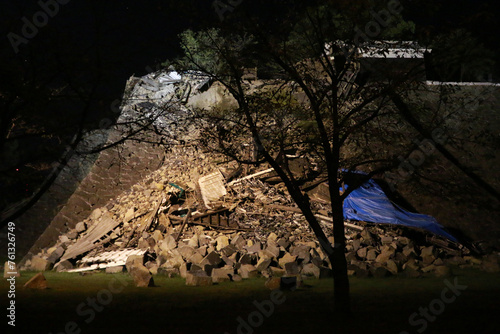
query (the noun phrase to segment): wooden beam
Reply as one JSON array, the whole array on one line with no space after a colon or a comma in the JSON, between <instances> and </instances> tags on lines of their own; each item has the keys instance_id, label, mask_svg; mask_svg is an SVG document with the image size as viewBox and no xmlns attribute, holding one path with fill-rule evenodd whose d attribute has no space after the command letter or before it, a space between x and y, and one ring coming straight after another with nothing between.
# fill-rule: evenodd
<instances>
[{"instance_id":1,"label":"wooden beam","mask_svg":"<svg viewBox=\"0 0 500 334\"><path fill-rule=\"evenodd\" d=\"M354 230L359 231L365 230L364 229L363 227L348 223L344 222L344 227ZM323 216L319 214L315 214L315 217L322 220L333 224L333 219L329 217Z\"/></svg>"},{"instance_id":2,"label":"wooden beam","mask_svg":"<svg viewBox=\"0 0 500 334\"><path fill-rule=\"evenodd\" d=\"M295 213L302 214L302 211L298 208L279 205L275 205L271 204L272 205L265 205L266 208L274 209L278 210L294 212ZM361 231L364 229L363 227L348 223L344 222L344 226L347 228L359 231ZM319 214L315 214L315 217L323 221L325 221L333 224L333 219Z\"/></svg>"},{"instance_id":3,"label":"wooden beam","mask_svg":"<svg viewBox=\"0 0 500 334\"><path fill-rule=\"evenodd\" d=\"M179 232L176 238L175 239L176 243L179 240L186 225L191 215L191 208L189 208L187 213L186 216L185 216Z\"/></svg>"},{"instance_id":4,"label":"wooden beam","mask_svg":"<svg viewBox=\"0 0 500 334\"><path fill-rule=\"evenodd\" d=\"M232 181L227 184L227 186L232 186L245 180L249 179L262 175L266 174L270 172L274 171L274 168L270 168L263 171L258 172L254 174L249 175L245 177Z\"/></svg>"}]
</instances>

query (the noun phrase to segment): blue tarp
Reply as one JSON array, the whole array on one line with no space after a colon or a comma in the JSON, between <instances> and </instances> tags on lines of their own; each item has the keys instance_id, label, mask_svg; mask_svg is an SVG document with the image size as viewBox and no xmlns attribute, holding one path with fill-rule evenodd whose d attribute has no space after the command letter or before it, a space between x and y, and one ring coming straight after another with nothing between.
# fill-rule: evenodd
<instances>
[{"instance_id":1,"label":"blue tarp","mask_svg":"<svg viewBox=\"0 0 500 334\"><path fill-rule=\"evenodd\" d=\"M423 229L451 240L457 242L457 239L447 232L432 216L408 212L397 205L391 202L379 185L373 180L369 180L357 189L356 189L346 197L343 204L344 218L347 219L363 221L375 223L385 223Z\"/></svg>"}]
</instances>

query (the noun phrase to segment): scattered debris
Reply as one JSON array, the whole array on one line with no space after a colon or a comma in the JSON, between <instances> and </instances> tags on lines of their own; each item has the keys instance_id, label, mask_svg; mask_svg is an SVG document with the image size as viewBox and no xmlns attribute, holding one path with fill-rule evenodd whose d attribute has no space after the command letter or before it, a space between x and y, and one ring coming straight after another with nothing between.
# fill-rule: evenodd
<instances>
[{"instance_id":1,"label":"scattered debris","mask_svg":"<svg viewBox=\"0 0 500 334\"><path fill-rule=\"evenodd\" d=\"M223 196L227 194L227 192L224 183L224 176L218 171L213 173L206 176L202 177L198 181L202 197L206 207L209 209L211 209L210 203L219 200Z\"/></svg>"},{"instance_id":2,"label":"scattered debris","mask_svg":"<svg viewBox=\"0 0 500 334\"><path fill-rule=\"evenodd\" d=\"M29 280L24 284L24 288L29 289L37 289L41 290L43 289L47 289L48 287L47 281L43 273L38 273Z\"/></svg>"},{"instance_id":3,"label":"scattered debris","mask_svg":"<svg viewBox=\"0 0 500 334\"><path fill-rule=\"evenodd\" d=\"M136 286L139 287L154 287L154 280L152 275L148 268L143 264L144 260L144 256L136 255L132 255L127 258L126 267L128 272L132 277Z\"/></svg>"},{"instance_id":4,"label":"scattered debris","mask_svg":"<svg viewBox=\"0 0 500 334\"><path fill-rule=\"evenodd\" d=\"M173 148L164 166L103 207L95 209L90 216L60 238L51 248L43 250L26 263L26 269L43 271L51 268L56 260L55 270L74 272L105 270L109 273L122 272L125 265L137 286L154 286L153 275L180 276L186 278L187 285L205 285L260 276L271 278L285 276L297 278L298 285L302 277L328 278L332 276L332 266L302 214L288 194L284 185L275 179L270 168L250 169L247 176L230 181L242 172L241 166L218 155L198 151L193 147L186 145ZM357 221L346 221L346 255L349 274L361 277L398 275L417 277L426 274L445 276L450 273L449 266L477 267L487 271L500 271L497 254L483 260L469 255L467 250L448 240L403 227L371 224ZM323 180L313 182L311 208L328 238L333 244L331 209ZM271 280L274 287L279 280ZM76 233L73 239L67 236Z\"/></svg>"}]
</instances>

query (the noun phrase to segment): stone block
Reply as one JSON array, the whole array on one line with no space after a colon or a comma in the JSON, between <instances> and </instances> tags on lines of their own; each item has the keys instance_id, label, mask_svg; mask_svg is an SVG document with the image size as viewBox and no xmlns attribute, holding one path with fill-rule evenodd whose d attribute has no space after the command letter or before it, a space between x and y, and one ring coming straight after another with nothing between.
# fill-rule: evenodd
<instances>
[{"instance_id":1,"label":"stone block","mask_svg":"<svg viewBox=\"0 0 500 334\"><path fill-rule=\"evenodd\" d=\"M180 272L178 268L168 268L160 267L159 269L158 267L158 272L157 274L162 276L166 276L169 278L180 276Z\"/></svg>"},{"instance_id":2,"label":"stone block","mask_svg":"<svg viewBox=\"0 0 500 334\"><path fill-rule=\"evenodd\" d=\"M188 264L184 263L177 269L179 269L179 273L182 278L186 278L187 276L188 271L187 266L187 265Z\"/></svg>"},{"instance_id":3,"label":"stone block","mask_svg":"<svg viewBox=\"0 0 500 334\"><path fill-rule=\"evenodd\" d=\"M367 256L367 251L368 251L366 247L362 248L361 248L356 251L357 256L362 259L365 259Z\"/></svg>"},{"instance_id":4,"label":"stone block","mask_svg":"<svg viewBox=\"0 0 500 334\"><path fill-rule=\"evenodd\" d=\"M280 289L281 285L281 277L270 277L265 283L265 287L269 289L269 290L273 290Z\"/></svg>"},{"instance_id":5,"label":"stone block","mask_svg":"<svg viewBox=\"0 0 500 334\"><path fill-rule=\"evenodd\" d=\"M131 271L133 267L141 265L145 264L144 263L144 256L142 255L132 255L128 257L126 261L126 266L127 272L131 273L129 272Z\"/></svg>"},{"instance_id":6,"label":"stone block","mask_svg":"<svg viewBox=\"0 0 500 334\"><path fill-rule=\"evenodd\" d=\"M285 270L281 268L272 266L271 265L268 269L270 270L272 276L280 277L285 275Z\"/></svg>"},{"instance_id":7,"label":"stone block","mask_svg":"<svg viewBox=\"0 0 500 334\"><path fill-rule=\"evenodd\" d=\"M154 280L151 273L150 272L145 266L136 262L129 266L127 269L129 273L132 277L136 286L139 287L154 287Z\"/></svg>"},{"instance_id":8,"label":"stone block","mask_svg":"<svg viewBox=\"0 0 500 334\"><path fill-rule=\"evenodd\" d=\"M229 240L227 236L223 235L222 235L216 238L216 249L217 251L221 251L221 250L229 245Z\"/></svg>"},{"instance_id":9,"label":"stone block","mask_svg":"<svg viewBox=\"0 0 500 334\"><path fill-rule=\"evenodd\" d=\"M212 271L211 275L213 283L219 283L225 281L230 281L233 275L234 275L234 271L233 269L215 268Z\"/></svg>"},{"instance_id":10,"label":"stone block","mask_svg":"<svg viewBox=\"0 0 500 334\"><path fill-rule=\"evenodd\" d=\"M70 270L74 268L73 264L68 260L63 260L65 261L58 262L54 267L54 268L56 271L57 272L62 272Z\"/></svg>"},{"instance_id":11,"label":"stone block","mask_svg":"<svg viewBox=\"0 0 500 334\"><path fill-rule=\"evenodd\" d=\"M190 262L194 264L199 264L203 261L204 257L200 254L199 253L195 253L187 260Z\"/></svg>"},{"instance_id":12,"label":"stone block","mask_svg":"<svg viewBox=\"0 0 500 334\"><path fill-rule=\"evenodd\" d=\"M82 233L86 231L87 227L85 222L80 222L76 224L75 229L78 233Z\"/></svg>"},{"instance_id":13,"label":"stone block","mask_svg":"<svg viewBox=\"0 0 500 334\"><path fill-rule=\"evenodd\" d=\"M47 261L48 261L54 264L61 258L65 251L66 250L62 247L59 247L51 253L47 259Z\"/></svg>"},{"instance_id":14,"label":"stone block","mask_svg":"<svg viewBox=\"0 0 500 334\"><path fill-rule=\"evenodd\" d=\"M105 270L105 273L110 274L122 273L124 269L124 266L115 266L111 267L107 267Z\"/></svg>"},{"instance_id":15,"label":"stone block","mask_svg":"<svg viewBox=\"0 0 500 334\"><path fill-rule=\"evenodd\" d=\"M224 255L222 255L221 258L222 260L225 264L233 267L235 264L237 262L232 259Z\"/></svg>"},{"instance_id":16,"label":"stone block","mask_svg":"<svg viewBox=\"0 0 500 334\"><path fill-rule=\"evenodd\" d=\"M212 278L209 276L203 271L198 271L194 272L188 272L186 275L186 285L189 286L209 286L213 284Z\"/></svg>"},{"instance_id":17,"label":"stone block","mask_svg":"<svg viewBox=\"0 0 500 334\"><path fill-rule=\"evenodd\" d=\"M244 249L245 245L246 245L246 241L245 240L241 235L238 235L231 240L231 244L235 246L238 250L240 250Z\"/></svg>"},{"instance_id":18,"label":"stone block","mask_svg":"<svg viewBox=\"0 0 500 334\"><path fill-rule=\"evenodd\" d=\"M261 250L261 245L262 244L258 243L253 244L253 245L246 248L248 254L255 254L259 253L262 249Z\"/></svg>"},{"instance_id":19,"label":"stone block","mask_svg":"<svg viewBox=\"0 0 500 334\"><path fill-rule=\"evenodd\" d=\"M291 254L287 252L278 260L278 262L281 268L285 268L285 265L286 263L295 262L297 256L291 255Z\"/></svg>"},{"instance_id":20,"label":"stone block","mask_svg":"<svg viewBox=\"0 0 500 334\"><path fill-rule=\"evenodd\" d=\"M253 264L255 259L255 257L249 254L245 254L241 256L238 262L242 264Z\"/></svg>"},{"instance_id":21,"label":"stone block","mask_svg":"<svg viewBox=\"0 0 500 334\"><path fill-rule=\"evenodd\" d=\"M152 275L156 275L158 271L159 266L158 265L155 261L148 261L145 265L145 267L149 270Z\"/></svg>"},{"instance_id":22,"label":"stone block","mask_svg":"<svg viewBox=\"0 0 500 334\"><path fill-rule=\"evenodd\" d=\"M388 260L385 267L394 275L396 275L398 273L399 269L395 261L392 260Z\"/></svg>"},{"instance_id":23,"label":"stone block","mask_svg":"<svg viewBox=\"0 0 500 334\"><path fill-rule=\"evenodd\" d=\"M176 248L177 246L177 244L174 238L170 235L169 234L166 238L159 243L159 247L163 250L168 251Z\"/></svg>"},{"instance_id":24,"label":"stone block","mask_svg":"<svg viewBox=\"0 0 500 334\"><path fill-rule=\"evenodd\" d=\"M178 249L179 253L182 257L183 259L187 260L195 253L195 249L193 247L185 245L186 246L180 246Z\"/></svg>"},{"instance_id":25,"label":"stone block","mask_svg":"<svg viewBox=\"0 0 500 334\"><path fill-rule=\"evenodd\" d=\"M419 255L423 258L427 256L435 256L435 250L434 246L429 246L427 247L423 247L421 250L421 254Z\"/></svg>"},{"instance_id":26,"label":"stone block","mask_svg":"<svg viewBox=\"0 0 500 334\"><path fill-rule=\"evenodd\" d=\"M33 256L31 259L31 264L30 269L34 271L46 271L51 269L53 264L49 261L48 260L38 256Z\"/></svg>"},{"instance_id":27,"label":"stone block","mask_svg":"<svg viewBox=\"0 0 500 334\"><path fill-rule=\"evenodd\" d=\"M195 234L188 240L188 246L194 248L200 247L199 246L199 236Z\"/></svg>"},{"instance_id":28,"label":"stone block","mask_svg":"<svg viewBox=\"0 0 500 334\"><path fill-rule=\"evenodd\" d=\"M48 284L46 279L43 274L44 273L38 273L29 280L24 284L24 288L29 289L46 289L48 288Z\"/></svg>"},{"instance_id":29,"label":"stone block","mask_svg":"<svg viewBox=\"0 0 500 334\"><path fill-rule=\"evenodd\" d=\"M277 242L277 245L284 248L286 250L288 250L290 246L290 242L284 238L280 238Z\"/></svg>"},{"instance_id":30,"label":"stone block","mask_svg":"<svg viewBox=\"0 0 500 334\"><path fill-rule=\"evenodd\" d=\"M221 253L226 256L230 256L236 252L237 252L237 249L235 245L229 244L231 245L229 245L225 247L221 250Z\"/></svg>"},{"instance_id":31,"label":"stone block","mask_svg":"<svg viewBox=\"0 0 500 334\"><path fill-rule=\"evenodd\" d=\"M209 265L216 266L220 264L222 260L221 260L220 256L216 252L212 251L202 260L200 264L203 265Z\"/></svg>"},{"instance_id":32,"label":"stone block","mask_svg":"<svg viewBox=\"0 0 500 334\"><path fill-rule=\"evenodd\" d=\"M381 243L384 245L388 245L392 243L393 242L393 238L388 236L382 236L381 239Z\"/></svg>"},{"instance_id":33,"label":"stone block","mask_svg":"<svg viewBox=\"0 0 500 334\"><path fill-rule=\"evenodd\" d=\"M243 277L241 278L251 278L258 277L259 273L257 269L252 265L248 264L244 264L243 266L242 264L239 270L239 274Z\"/></svg>"},{"instance_id":34,"label":"stone block","mask_svg":"<svg viewBox=\"0 0 500 334\"><path fill-rule=\"evenodd\" d=\"M320 276L320 268L314 264L312 263L308 263L303 266L301 270L301 274L307 276L313 276L317 278L321 277Z\"/></svg>"},{"instance_id":35,"label":"stone block","mask_svg":"<svg viewBox=\"0 0 500 334\"><path fill-rule=\"evenodd\" d=\"M66 236L71 240L77 239L78 235L78 232L75 230L70 230L70 231L66 233Z\"/></svg>"},{"instance_id":36,"label":"stone block","mask_svg":"<svg viewBox=\"0 0 500 334\"><path fill-rule=\"evenodd\" d=\"M289 262L285 264L285 269L286 275L290 276L294 275L298 275L300 270L298 264L295 262Z\"/></svg>"},{"instance_id":37,"label":"stone block","mask_svg":"<svg viewBox=\"0 0 500 334\"><path fill-rule=\"evenodd\" d=\"M257 262L256 269L261 272L267 269L270 265L272 261L273 260L269 259L262 258Z\"/></svg>"}]
</instances>

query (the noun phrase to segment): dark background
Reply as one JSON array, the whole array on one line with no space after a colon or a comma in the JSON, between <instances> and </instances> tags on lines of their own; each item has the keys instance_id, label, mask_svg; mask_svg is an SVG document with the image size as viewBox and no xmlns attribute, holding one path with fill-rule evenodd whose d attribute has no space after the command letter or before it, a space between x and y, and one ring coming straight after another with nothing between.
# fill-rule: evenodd
<instances>
[{"instance_id":1,"label":"dark background","mask_svg":"<svg viewBox=\"0 0 500 334\"><path fill-rule=\"evenodd\" d=\"M19 52L15 53L7 37L10 32L21 35L24 16L32 23L34 14L42 10L38 1L16 0L3 0L0 4L0 89L2 124L10 118L16 119L13 127L1 129L0 144L0 211L12 203L30 196L50 170L51 162L56 161L76 133L101 127L103 119L117 117L113 110L113 101L121 98L127 79L132 75L141 76L159 68L160 63L179 54L178 34L188 28L197 29L219 24L220 20L213 6L214 1L194 0L174 1L170 0L126 1L72 0L60 6L58 14L51 18L46 26L39 28L37 35L19 47ZM437 36L461 28L467 29L497 60L500 49L500 20L496 19L500 12L498 1L449 0L441 1L419 0L402 1L404 8L403 17L417 24L415 39L427 44ZM285 8L297 10L311 1L280 1L242 0L233 12L249 12L264 23L278 26L284 22ZM498 61L491 72L490 80L499 79L500 65ZM227 10L225 18L230 22L232 13ZM5 131L10 131L9 139L5 141Z\"/></svg>"}]
</instances>

